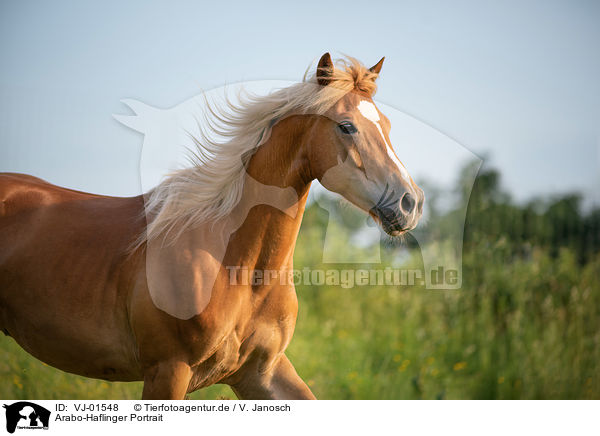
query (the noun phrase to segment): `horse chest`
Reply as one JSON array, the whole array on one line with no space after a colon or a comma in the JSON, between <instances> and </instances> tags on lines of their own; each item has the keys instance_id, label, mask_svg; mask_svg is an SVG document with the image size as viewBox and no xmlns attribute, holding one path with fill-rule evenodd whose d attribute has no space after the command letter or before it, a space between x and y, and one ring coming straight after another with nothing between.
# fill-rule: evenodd
<instances>
[{"instance_id":1,"label":"horse chest","mask_svg":"<svg viewBox=\"0 0 600 436\"><path fill-rule=\"evenodd\" d=\"M247 338L240 338L236 332L232 332L220 342L216 349L207 357L193 366L193 380L191 384L196 389L212 385L248 372L261 371L268 367L270 363L282 351L281 347L287 334L285 331L266 327L258 327Z\"/></svg>"},{"instance_id":2,"label":"horse chest","mask_svg":"<svg viewBox=\"0 0 600 436\"><path fill-rule=\"evenodd\" d=\"M202 357L198 356L194 368L194 386L199 387L207 386L249 372L262 372L268 369L278 356L284 351L292 337L296 318L296 312L276 310L259 310L249 319L240 319L231 328L223 330L219 329L219 336L212 336L212 345L209 352L205 349Z\"/></svg>"}]
</instances>

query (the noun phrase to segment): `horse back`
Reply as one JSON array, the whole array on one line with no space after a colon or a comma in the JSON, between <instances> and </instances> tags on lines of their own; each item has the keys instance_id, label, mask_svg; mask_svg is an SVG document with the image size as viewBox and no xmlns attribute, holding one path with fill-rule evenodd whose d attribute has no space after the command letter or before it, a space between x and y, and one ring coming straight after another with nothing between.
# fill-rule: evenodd
<instances>
[{"instance_id":1,"label":"horse back","mask_svg":"<svg viewBox=\"0 0 600 436\"><path fill-rule=\"evenodd\" d=\"M42 253L60 255L64 262L71 260L77 262L82 255L89 257L91 250L104 259L111 255L118 259L124 259L129 255L133 245L145 228L144 205L142 196L128 198L104 196L82 192L53 185L41 179L28 175L9 173L0 173L0 265L8 258L33 260Z\"/></svg>"},{"instance_id":2,"label":"horse back","mask_svg":"<svg viewBox=\"0 0 600 436\"><path fill-rule=\"evenodd\" d=\"M13 173L0 173L0 217L4 217L17 214L21 211L58 203L58 202L76 199L91 198L100 198L101 196L95 195L60 187L49 183L39 178L29 175Z\"/></svg>"}]
</instances>

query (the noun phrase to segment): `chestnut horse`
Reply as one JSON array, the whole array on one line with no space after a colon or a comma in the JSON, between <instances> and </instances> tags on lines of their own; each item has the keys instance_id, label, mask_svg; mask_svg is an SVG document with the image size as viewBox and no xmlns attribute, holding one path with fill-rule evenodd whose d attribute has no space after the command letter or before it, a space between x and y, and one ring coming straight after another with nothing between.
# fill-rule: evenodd
<instances>
[{"instance_id":1,"label":"chestnut horse","mask_svg":"<svg viewBox=\"0 0 600 436\"><path fill-rule=\"evenodd\" d=\"M198 140L193 167L176 171L143 197L121 198L95 195L58 187L32 176L8 173L0 174L0 329L19 343L30 354L52 366L71 373L113 381L144 381L143 399L183 399L187 393L217 383L228 384L240 399L315 399L284 353L293 335L297 314L297 298L293 284L282 279L258 284L241 281L240 271L292 271L293 253L311 181L317 179L330 191L336 192L371 215L392 237L413 229L421 216L424 196L394 152L389 141L390 121L377 109L372 99L383 60L368 69L352 58L334 64L327 52L321 59L314 74L301 83L241 103L228 112L211 109L228 139L218 144L204 137Z\"/></svg>"}]
</instances>

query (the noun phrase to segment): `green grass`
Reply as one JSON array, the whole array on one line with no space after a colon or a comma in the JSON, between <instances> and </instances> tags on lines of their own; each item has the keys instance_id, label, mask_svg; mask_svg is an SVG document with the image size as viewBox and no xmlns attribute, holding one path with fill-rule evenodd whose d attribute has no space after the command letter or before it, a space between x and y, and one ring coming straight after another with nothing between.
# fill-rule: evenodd
<instances>
[{"instance_id":1,"label":"green grass","mask_svg":"<svg viewBox=\"0 0 600 436\"><path fill-rule=\"evenodd\" d=\"M348 290L320 289L302 290L298 327L288 354L319 398L336 399L483 399L600 398L600 259L581 269L567 251L554 260L539 251L528 261L500 262L489 249L467 254L465 261L465 282L463 289L455 291L429 291L422 289L359 288Z\"/></svg>"}]
</instances>

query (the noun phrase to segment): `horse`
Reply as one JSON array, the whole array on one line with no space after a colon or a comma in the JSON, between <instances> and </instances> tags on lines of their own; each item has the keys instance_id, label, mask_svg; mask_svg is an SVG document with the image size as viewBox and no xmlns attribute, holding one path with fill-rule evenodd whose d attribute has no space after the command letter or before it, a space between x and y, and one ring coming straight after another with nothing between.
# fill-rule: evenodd
<instances>
[{"instance_id":1,"label":"horse","mask_svg":"<svg viewBox=\"0 0 600 436\"><path fill-rule=\"evenodd\" d=\"M66 372L111 381L143 381L142 399L184 399L189 392L218 383L229 385L239 399L316 399L285 354L295 329L298 307L296 292L292 281L283 279L293 268L293 254L311 182L316 180L370 215L390 237L398 237L414 228L422 215L424 195L393 150L389 140L390 122L372 102L384 58L369 69L350 56L334 63L329 53L324 53L313 72L300 83L229 105L228 110L210 109L213 129L226 136L220 141L203 134L196 138L191 167L174 171L145 195L125 198L96 195L59 187L32 176L12 173L0 173L0 329L34 357ZM244 281L242 275L248 272L274 272L274 280Z\"/></svg>"}]
</instances>

